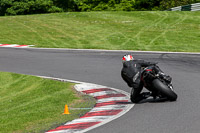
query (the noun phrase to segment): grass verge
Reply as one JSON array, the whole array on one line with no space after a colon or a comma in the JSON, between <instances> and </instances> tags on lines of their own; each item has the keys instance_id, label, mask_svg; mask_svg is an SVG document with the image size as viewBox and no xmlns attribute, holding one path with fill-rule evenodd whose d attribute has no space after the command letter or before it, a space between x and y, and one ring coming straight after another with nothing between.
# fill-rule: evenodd
<instances>
[{"instance_id":1,"label":"grass verge","mask_svg":"<svg viewBox=\"0 0 200 133\"><path fill-rule=\"evenodd\" d=\"M53 48L98 49L121 50L132 50L155 51L173 51L196 52L200 52L200 12L179 12L157 11L136 11L134 12L75 12L37 15L17 16L12 16L0 17L0 43L36 45L34 46L38 47Z\"/></svg>"},{"instance_id":2,"label":"grass verge","mask_svg":"<svg viewBox=\"0 0 200 133\"><path fill-rule=\"evenodd\" d=\"M74 84L73 83L69 83L40 78L32 76L4 72L0 72L0 128L0 132L5 133L11 133L9 132L15 133L40 132L44 132L50 129L52 129L66 122L74 119L79 117L90 110L70 110L71 115L62 115L64 108L65 104L67 104L71 107L84 107L88 108L92 107L95 103L94 99L88 96L84 96L76 93L73 88Z\"/></svg>"}]
</instances>

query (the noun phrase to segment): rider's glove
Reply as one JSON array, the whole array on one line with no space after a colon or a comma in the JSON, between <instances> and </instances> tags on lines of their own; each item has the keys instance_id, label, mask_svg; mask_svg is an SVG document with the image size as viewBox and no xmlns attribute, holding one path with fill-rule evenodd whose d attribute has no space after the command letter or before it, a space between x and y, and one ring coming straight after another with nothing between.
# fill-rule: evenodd
<instances>
[{"instance_id":1,"label":"rider's glove","mask_svg":"<svg viewBox=\"0 0 200 133\"><path fill-rule=\"evenodd\" d=\"M164 80L168 83L171 83L172 79L170 76L164 76Z\"/></svg>"},{"instance_id":2,"label":"rider's glove","mask_svg":"<svg viewBox=\"0 0 200 133\"><path fill-rule=\"evenodd\" d=\"M167 83L171 83L172 79L170 76L166 75L163 73L159 73L159 77L162 79L164 79Z\"/></svg>"}]
</instances>

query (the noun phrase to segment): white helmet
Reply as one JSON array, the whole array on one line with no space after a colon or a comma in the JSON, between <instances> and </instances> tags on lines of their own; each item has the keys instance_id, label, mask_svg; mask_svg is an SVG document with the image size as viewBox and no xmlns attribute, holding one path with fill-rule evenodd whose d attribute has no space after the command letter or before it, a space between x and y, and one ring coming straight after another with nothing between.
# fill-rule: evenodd
<instances>
[{"instance_id":1,"label":"white helmet","mask_svg":"<svg viewBox=\"0 0 200 133\"><path fill-rule=\"evenodd\" d=\"M133 56L131 55L124 55L122 59L122 63L123 62L134 60Z\"/></svg>"}]
</instances>

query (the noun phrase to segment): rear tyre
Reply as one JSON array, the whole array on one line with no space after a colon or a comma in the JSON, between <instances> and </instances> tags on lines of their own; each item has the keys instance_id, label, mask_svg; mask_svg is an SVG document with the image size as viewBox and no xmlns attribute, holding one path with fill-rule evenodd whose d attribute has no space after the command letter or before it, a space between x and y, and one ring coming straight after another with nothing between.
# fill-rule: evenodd
<instances>
[{"instance_id":1,"label":"rear tyre","mask_svg":"<svg viewBox=\"0 0 200 133\"><path fill-rule=\"evenodd\" d=\"M171 101L176 101L177 99L177 94L166 85L159 80L160 79L156 79L152 81L153 87L159 92L160 92L161 95L165 96Z\"/></svg>"}]
</instances>

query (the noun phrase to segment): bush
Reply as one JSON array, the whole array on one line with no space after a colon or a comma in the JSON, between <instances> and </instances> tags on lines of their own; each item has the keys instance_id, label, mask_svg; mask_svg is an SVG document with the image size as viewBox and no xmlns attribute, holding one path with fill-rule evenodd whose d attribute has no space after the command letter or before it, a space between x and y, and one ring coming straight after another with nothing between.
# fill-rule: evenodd
<instances>
[{"instance_id":1,"label":"bush","mask_svg":"<svg viewBox=\"0 0 200 133\"><path fill-rule=\"evenodd\" d=\"M54 6L53 1L49 0L0 0L0 15L20 15L29 14L44 13L59 12L63 11L62 8L61 8Z\"/></svg>"},{"instance_id":2,"label":"bush","mask_svg":"<svg viewBox=\"0 0 200 133\"><path fill-rule=\"evenodd\" d=\"M80 0L52 0L55 6L61 8L65 11L77 11L78 9L77 8L77 4L76 3Z\"/></svg>"},{"instance_id":3,"label":"bush","mask_svg":"<svg viewBox=\"0 0 200 133\"><path fill-rule=\"evenodd\" d=\"M134 8L135 4L135 0L122 0L121 3L116 5L116 9L122 11L131 11L136 10Z\"/></svg>"},{"instance_id":4,"label":"bush","mask_svg":"<svg viewBox=\"0 0 200 133\"><path fill-rule=\"evenodd\" d=\"M102 0L104 1L100 0L80 0L76 3L78 8L81 11L96 11L109 10L116 11L114 10L123 11L130 11L134 10L134 8L135 0Z\"/></svg>"},{"instance_id":5,"label":"bush","mask_svg":"<svg viewBox=\"0 0 200 133\"><path fill-rule=\"evenodd\" d=\"M159 8L161 0L136 0L135 5L135 9L138 10L159 10Z\"/></svg>"}]
</instances>

